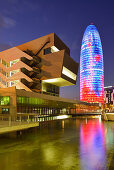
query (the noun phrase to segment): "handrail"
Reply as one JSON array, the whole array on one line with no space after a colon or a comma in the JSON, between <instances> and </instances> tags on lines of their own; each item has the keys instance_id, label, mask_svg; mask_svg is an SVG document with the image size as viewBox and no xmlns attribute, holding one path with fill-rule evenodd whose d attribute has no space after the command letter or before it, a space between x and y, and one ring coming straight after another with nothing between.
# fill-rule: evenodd
<instances>
[{"instance_id":1,"label":"handrail","mask_svg":"<svg viewBox=\"0 0 114 170\"><path fill-rule=\"evenodd\" d=\"M0 115L0 128L10 126L14 126L22 124L33 123L39 122L38 121L38 115L34 115L26 114L28 115L22 114L17 114L16 116L6 115Z\"/></svg>"},{"instance_id":2,"label":"handrail","mask_svg":"<svg viewBox=\"0 0 114 170\"><path fill-rule=\"evenodd\" d=\"M44 48L46 44L50 42L50 39L49 38L47 39L46 40L41 47L37 52L35 55L36 57L40 51Z\"/></svg>"}]
</instances>

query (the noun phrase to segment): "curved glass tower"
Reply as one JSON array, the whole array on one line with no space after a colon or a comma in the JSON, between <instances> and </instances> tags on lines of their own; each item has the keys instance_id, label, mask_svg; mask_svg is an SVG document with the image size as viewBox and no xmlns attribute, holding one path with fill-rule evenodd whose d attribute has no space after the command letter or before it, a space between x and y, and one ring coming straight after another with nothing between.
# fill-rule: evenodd
<instances>
[{"instance_id":1,"label":"curved glass tower","mask_svg":"<svg viewBox=\"0 0 114 170\"><path fill-rule=\"evenodd\" d=\"M104 103L104 74L103 61L103 57L102 46L99 34L97 28L96 29L95 25L89 25L86 29L83 37L81 49L80 62L80 100L85 101L91 102L95 102Z\"/></svg>"}]
</instances>

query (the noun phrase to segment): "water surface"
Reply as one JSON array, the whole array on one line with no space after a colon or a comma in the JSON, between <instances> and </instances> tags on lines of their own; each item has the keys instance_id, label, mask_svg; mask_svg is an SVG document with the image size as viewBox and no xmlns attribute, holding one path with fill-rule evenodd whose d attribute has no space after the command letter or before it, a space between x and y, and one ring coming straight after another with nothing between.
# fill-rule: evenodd
<instances>
[{"instance_id":1,"label":"water surface","mask_svg":"<svg viewBox=\"0 0 114 170\"><path fill-rule=\"evenodd\" d=\"M36 128L31 130L23 131L21 135L16 135L16 133L8 134L9 135L0 136L0 170L79 170L95 170L114 169L113 163L114 159L113 157L114 151L114 122L103 122L99 119L91 119L86 118L82 119L76 118L71 118L73 119L59 120L46 122L41 124L40 128Z\"/></svg>"}]
</instances>

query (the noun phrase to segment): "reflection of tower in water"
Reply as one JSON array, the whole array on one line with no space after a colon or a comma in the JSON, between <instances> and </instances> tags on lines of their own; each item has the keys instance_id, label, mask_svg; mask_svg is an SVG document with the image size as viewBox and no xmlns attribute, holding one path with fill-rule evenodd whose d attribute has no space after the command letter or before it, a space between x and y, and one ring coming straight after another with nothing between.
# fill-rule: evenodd
<instances>
[{"instance_id":1,"label":"reflection of tower in water","mask_svg":"<svg viewBox=\"0 0 114 170\"><path fill-rule=\"evenodd\" d=\"M103 169L105 168L106 156L104 142L105 144L104 128L103 124L97 120L95 121L89 120L86 124L82 124L80 128L80 162L81 160L80 165L82 166L81 169Z\"/></svg>"}]
</instances>

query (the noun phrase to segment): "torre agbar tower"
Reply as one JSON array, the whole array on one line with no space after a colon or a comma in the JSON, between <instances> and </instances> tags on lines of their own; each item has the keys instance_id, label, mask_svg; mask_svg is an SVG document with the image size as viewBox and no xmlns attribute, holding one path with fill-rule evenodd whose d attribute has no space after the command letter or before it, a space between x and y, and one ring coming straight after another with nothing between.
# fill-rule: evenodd
<instances>
[{"instance_id":1,"label":"torre agbar tower","mask_svg":"<svg viewBox=\"0 0 114 170\"><path fill-rule=\"evenodd\" d=\"M104 76L103 59L103 55L102 46L99 34L97 29L94 24L93 26L92 24L86 28L82 41L81 51L80 60L80 100L90 102L98 102L103 104L104 102Z\"/></svg>"}]
</instances>

